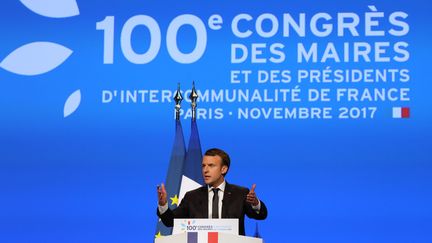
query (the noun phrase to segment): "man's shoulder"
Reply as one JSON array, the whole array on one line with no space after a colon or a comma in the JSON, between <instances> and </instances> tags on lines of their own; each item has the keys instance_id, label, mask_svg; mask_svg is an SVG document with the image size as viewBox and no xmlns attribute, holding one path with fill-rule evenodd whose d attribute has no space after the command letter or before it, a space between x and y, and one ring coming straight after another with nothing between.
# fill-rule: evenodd
<instances>
[{"instance_id":1,"label":"man's shoulder","mask_svg":"<svg viewBox=\"0 0 432 243\"><path fill-rule=\"evenodd\" d=\"M245 187L233 184L231 184L227 183L226 186L226 190L228 190L235 193L235 192L248 193L249 191L249 189Z\"/></svg>"},{"instance_id":2,"label":"man's shoulder","mask_svg":"<svg viewBox=\"0 0 432 243\"><path fill-rule=\"evenodd\" d=\"M203 192L206 192L207 190L207 186L201 186L201 187L191 190L185 193L191 195L199 194Z\"/></svg>"}]
</instances>

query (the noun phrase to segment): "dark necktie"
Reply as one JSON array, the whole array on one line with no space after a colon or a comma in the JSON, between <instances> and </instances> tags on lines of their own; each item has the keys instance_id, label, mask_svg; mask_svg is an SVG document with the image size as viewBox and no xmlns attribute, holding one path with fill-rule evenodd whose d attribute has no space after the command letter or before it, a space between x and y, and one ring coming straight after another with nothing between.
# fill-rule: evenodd
<instances>
[{"instance_id":1,"label":"dark necktie","mask_svg":"<svg viewBox=\"0 0 432 243\"><path fill-rule=\"evenodd\" d=\"M219 202L218 191L221 189L217 188L213 188L212 190L214 194L213 196L212 209L212 218L219 218Z\"/></svg>"}]
</instances>

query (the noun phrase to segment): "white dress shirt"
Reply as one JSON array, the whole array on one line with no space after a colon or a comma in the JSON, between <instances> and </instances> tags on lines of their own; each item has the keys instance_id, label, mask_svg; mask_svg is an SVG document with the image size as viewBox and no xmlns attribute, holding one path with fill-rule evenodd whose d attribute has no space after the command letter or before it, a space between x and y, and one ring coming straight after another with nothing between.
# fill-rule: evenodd
<instances>
[{"instance_id":1,"label":"white dress shirt","mask_svg":"<svg viewBox=\"0 0 432 243\"><path fill-rule=\"evenodd\" d=\"M218 193L219 200L218 207L218 218L222 218L222 208L223 198L225 190L226 183L225 180L216 188L219 188ZM213 199L214 193L212 189L215 187L212 187L208 186L208 214L209 218L213 218L212 217Z\"/></svg>"}]
</instances>

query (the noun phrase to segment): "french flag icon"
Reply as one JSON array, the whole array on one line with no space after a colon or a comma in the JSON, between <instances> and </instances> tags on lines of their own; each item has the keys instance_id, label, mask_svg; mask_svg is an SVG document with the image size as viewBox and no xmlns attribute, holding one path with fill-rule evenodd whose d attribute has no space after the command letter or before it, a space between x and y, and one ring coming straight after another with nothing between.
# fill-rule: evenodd
<instances>
[{"instance_id":1,"label":"french flag icon","mask_svg":"<svg viewBox=\"0 0 432 243\"><path fill-rule=\"evenodd\" d=\"M394 118L409 118L410 116L410 108L408 107L393 107L393 111L392 116Z\"/></svg>"},{"instance_id":2,"label":"french flag icon","mask_svg":"<svg viewBox=\"0 0 432 243\"><path fill-rule=\"evenodd\" d=\"M218 243L218 232L211 232L200 234L197 233L199 232L188 232L187 235L187 243L196 243L200 242L213 243Z\"/></svg>"}]
</instances>

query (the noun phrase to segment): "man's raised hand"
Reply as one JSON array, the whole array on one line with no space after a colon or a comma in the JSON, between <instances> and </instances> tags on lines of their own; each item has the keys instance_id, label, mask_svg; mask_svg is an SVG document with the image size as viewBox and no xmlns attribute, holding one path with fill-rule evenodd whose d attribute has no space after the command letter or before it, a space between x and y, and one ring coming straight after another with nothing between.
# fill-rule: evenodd
<instances>
[{"instance_id":1,"label":"man's raised hand","mask_svg":"<svg viewBox=\"0 0 432 243\"><path fill-rule=\"evenodd\" d=\"M259 203L258 199L257 199L255 191L256 185L257 184L253 184L251 188L251 189L247 195L246 200L247 202L253 206L257 206Z\"/></svg>"},{"instance_id":2,"label":"man's raised hand","mask_svg":"<svg viewBox=\"0 0 432 243\"><path fill-rule=\"evenodd\" d=\"M164 206L167 202L167 195L164 184L162 182L161 186L159 186L157 187L158 197L158 203L160 206Z\"/></svg>"}]
</instances>

